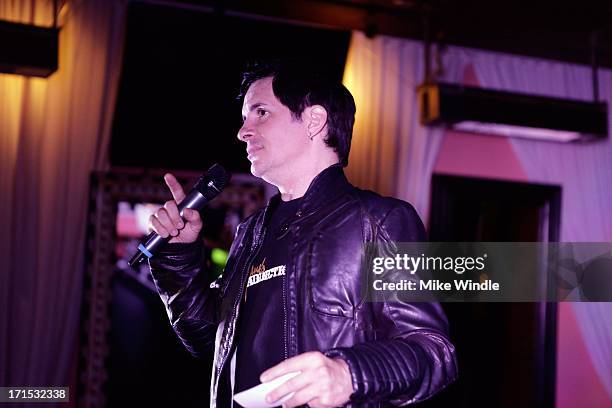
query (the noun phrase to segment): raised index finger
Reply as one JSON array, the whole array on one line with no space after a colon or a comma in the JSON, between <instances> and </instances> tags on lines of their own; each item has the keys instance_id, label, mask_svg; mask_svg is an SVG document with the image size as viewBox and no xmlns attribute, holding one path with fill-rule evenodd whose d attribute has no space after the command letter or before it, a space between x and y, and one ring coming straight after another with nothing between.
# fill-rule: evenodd
<instances>
[{"instance_id":1,"label":"raised index finger","mask_svg":"<svg viewBox=\"0 0 612 408\"><path fill-rule=\"evenodd\" d=\"M177 204L178 204L185 198L185 194L183 189L180 184L177 180L171 173L167 173L164 177L166 183L169 188L172 195Z\"/></svg>"}]
</instances>

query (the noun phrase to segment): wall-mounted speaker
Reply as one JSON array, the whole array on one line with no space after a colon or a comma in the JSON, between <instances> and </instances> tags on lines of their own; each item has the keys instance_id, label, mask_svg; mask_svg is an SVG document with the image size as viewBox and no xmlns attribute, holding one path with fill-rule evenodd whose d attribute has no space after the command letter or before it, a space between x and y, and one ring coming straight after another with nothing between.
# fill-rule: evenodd
<instances>
[{"instance_id":1,"label":"wall-mounted speaker","mask_svg":"<svg viewBox=\"0 0 612 408\"><path fill-rule=\"evenodd\" d=\"M58 69L58 51L59 29L0 21L0 72L27 76L48 77Z\"/></svg>"}]
</instances>

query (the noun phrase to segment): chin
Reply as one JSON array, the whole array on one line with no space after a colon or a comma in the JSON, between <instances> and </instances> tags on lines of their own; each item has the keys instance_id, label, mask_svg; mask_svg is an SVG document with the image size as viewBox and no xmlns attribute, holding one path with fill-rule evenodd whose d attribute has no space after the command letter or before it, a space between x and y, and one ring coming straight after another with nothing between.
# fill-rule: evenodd
<instances>
[{"instance_id":1,"label":"chin","mask_svg":"<svg viewBox=\"0 0 612 408\"><path fill-rule=\"evenodd\" d=\"M262 163L251 163L251 173L252 175L261 179L273 185L278 186L277 181L278 183L278 171L273 167L267 166L263 166Z\"/></svg>"},{"instance_id":2,"label":"chin","mask_svg":"<svg viewBox=\"0 0 612 408\"><path fill-rule=\"evenodd\" d=\"M256 164L258 163L252 162L250 168L251 174L256 177L260 177L261 178L264 174L265 172L262 167L261 164Z\"/></svg>"}]
</instances>

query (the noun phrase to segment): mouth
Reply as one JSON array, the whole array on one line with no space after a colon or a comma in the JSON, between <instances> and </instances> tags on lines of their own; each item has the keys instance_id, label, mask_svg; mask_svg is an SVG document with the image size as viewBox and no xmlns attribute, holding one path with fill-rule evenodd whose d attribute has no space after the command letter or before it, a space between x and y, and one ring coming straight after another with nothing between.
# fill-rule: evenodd
<instances>
[{"instance_id":1,"label":"mouth","mask_svg":"<svg viewBox=\"0 0 612 408\"><path fill-rule=\"evenodd\" d=\"M250 160L254 159L257 154L260 150L263 150L263 147L259 146L249 146L246 151L247 151L247 159Z\"/></svg>"}]
</instances>

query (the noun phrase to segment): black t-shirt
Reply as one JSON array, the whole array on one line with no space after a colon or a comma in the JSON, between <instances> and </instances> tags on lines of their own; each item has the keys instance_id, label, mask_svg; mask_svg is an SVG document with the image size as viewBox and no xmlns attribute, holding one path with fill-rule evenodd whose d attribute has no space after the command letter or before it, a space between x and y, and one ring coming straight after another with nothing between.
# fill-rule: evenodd
<instances>
[{"instance_id":1,"label":"black t-shirt","mask_svg":"<svg viewBox=\"0 0 612 408\"><path fill-rule=\"evenodd\" d=\"M267 369L287 359L286 304L285 280L288 273L289 240L286 226L298 210L301 198L286 202L280 201L270 218L263 244L249 269L249 275L242 302L237 340L234 394L243 391L259 384L260 374Z\"/></svg>"}]
</instances>

